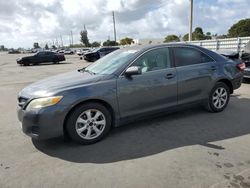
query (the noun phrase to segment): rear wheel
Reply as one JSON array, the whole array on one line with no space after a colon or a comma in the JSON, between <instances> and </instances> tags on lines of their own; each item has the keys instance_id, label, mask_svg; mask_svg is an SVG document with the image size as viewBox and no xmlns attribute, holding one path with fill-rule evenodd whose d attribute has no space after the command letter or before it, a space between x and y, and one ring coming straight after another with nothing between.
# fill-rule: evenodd
<instances>
[{"instance_id":1,"label":"rear wheel","mask_svg":"<svg viewBox=\"0 0 250 188\"><path fill-rule=\"evenodd\" d=\"M211 91L210 94L206 107L208 111L213 112L220 112L224 110L228 104L230 97L230 93L229 88L225 83L219 82L218 82Z\"/></svg>"},{"instance_id":2,"label":"rear wheel","mask_svg":"<svg viewBox=\"0 0 250 188\"><path fill-rule=\"evenodd\" d=\"M102 105L98 103L86 103L76 108L70 115L66 123L66 129L69 136L75 141L81 144L92 144L102 139L109 131L111 127L111 115L109 111Z\"/></svg>"}]
</instances>

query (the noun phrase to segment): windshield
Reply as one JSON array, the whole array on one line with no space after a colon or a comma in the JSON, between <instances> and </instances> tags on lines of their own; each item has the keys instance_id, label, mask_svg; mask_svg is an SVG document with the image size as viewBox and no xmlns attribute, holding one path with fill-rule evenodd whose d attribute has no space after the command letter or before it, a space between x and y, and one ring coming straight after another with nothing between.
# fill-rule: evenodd
<instances>
[{"instance_id":1,"label":"windshield","mask_svg":"<svg viewBox=\"0 0 250 188\"><path fill-rule=\"evenodd\" d=\"M112 53L111 53L95 62L95 63L87 67L85 70L91 72L95 74L111 74L113 73L130 60L131 60L137 51L138 50L119 50Z\"/></svg>"},{"instance_id":2,"label":"windshield","mask_svg":"<svg viewBox=\"0 0 250 188\"><path fill-rule=\"evenodd\" d=\"M96 52L101 48L96 48L92 50L89 51L93 52Z\"/></svg>"}]
</instances>

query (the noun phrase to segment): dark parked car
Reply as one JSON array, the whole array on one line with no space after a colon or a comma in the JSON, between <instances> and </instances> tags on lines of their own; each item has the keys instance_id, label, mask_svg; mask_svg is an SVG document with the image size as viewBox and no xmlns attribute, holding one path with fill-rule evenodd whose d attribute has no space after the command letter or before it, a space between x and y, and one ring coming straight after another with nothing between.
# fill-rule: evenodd
<instances>
[{"instance_id":1,"label":"dark parked car","mask_svg":"<svg viewBox=\"0 0 250 188\"><path fill-rule=\"evenodd\" d=\"M119 47L100 47L102 48L97 48L93 50L90 52L85 53L83 57L84 57L84 59L88 61L93 62L110 53L114 51L119 49Z\"/></svg>"},{"instance_id":2,"label":"dark parked car","mask_svg":"<svg viewBox=\"0 0 250 188\"><path fill-rule=\"evenodd\" d=\"M35 65L43 63L51 62L55 63L59 63L60 61L64 61L65 59L64 55L62 54L57 53L49 51L41 51L31 56L22 57L17 59L17 64L23 65L26 66L31 64Z\"/></svg>"},{"instance_id":3,"label":"dark parked car","mask_svg":"<svg viewBox=\"0 0 250 188\"><path fill-rule=\"evenodd\" d=\"M10 49L8 52L8 54L19 54L22 53L18 50Z\"/></svg>"},{"instance_id":4,"label":"dark parked car","mask_svg":"<svg viewBox=\"0 0 250 188\"><path fill-rule=\"evenodd\" d=\"M172 111L182 107L197 104L202 104L205 108L211 112L220 112L225 109L234 90L241 86L243 71L243 63L237 63L209 50L196 46L178 43L180 44L172 44L130 47L118 50L100 59L86 68L45 79L31 85L23 89L18 96L18 117L22 124L22 131L33 138L42 139L46 139L63 135L68 135L75 141L84 144L90 144L98 141L104 137L109 131L111 127L115 127L121 125L137 118L160 113L164 111Z\"/></svg>"}]
</instances>

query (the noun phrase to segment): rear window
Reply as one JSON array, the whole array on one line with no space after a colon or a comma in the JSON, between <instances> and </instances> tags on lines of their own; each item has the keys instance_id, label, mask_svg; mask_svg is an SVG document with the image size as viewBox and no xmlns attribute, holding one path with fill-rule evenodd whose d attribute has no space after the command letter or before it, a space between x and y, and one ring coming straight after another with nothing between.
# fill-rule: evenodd
<instances>
[{"instance_id":1,"label":"rear window","mask_svg":"<svg viewBox=\"0 0 250 188\"><path fill-rule=\"evenodd\" d=\"M211 62L214 60L208 56L200 51L192 48L182 47L175 47L174 50L174 54L175 62L177 66L186 66L191 65L204 63Z\"/></svg>"}]
</instances>

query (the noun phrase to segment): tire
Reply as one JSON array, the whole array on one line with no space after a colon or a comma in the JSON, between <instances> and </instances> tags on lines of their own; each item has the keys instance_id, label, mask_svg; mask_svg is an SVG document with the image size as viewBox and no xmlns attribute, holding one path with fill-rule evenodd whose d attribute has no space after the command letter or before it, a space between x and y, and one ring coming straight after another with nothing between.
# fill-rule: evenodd
<instances>
[{"instance_id":1,"label":"tire","mask_svg":"<svg viewBox=\"0 0 250 188\"><path fill-rule=\"evenodd\" d=\"M78 107L71 112L66 122L66 130L71 139L76 142L84 145L96 143L106 136L109 131L111 127L111 122L112 120L111 115L107 108L102 105L98 103L87 103Z\"/></svg>"},{"instance_id":2,"label":"tire","mask_svg":"<svg viewBox=\"0 0 250 188\"><path fill-rule=\"evenodd\" d=\"M219 82L215 84L215 85L211 91L209 95L208 101L207 101L205 106L208 111L214 113L223 111L227 106L230 99L230 92L229 88L225 83Z\"/></svg>"},{"instance_id":3,"label":"tire","mask_svg":"<svg viewBox=\"0 0 250 188\"><path fill-rule=\"evenodd\" d=\"M22 64L25 66L29 66L31 64L29 63L31 62L27 61Z\"/></svg>"},{"instance_id":4,"label":"tire","mask_svg":"<svg viewBox=\"0 0 250 188\"><path fill-rule=\"evenodd\" d=\"M59 61L56 57L53 61L54 64L59 64Z\"/></svg>"}]
</instances>

